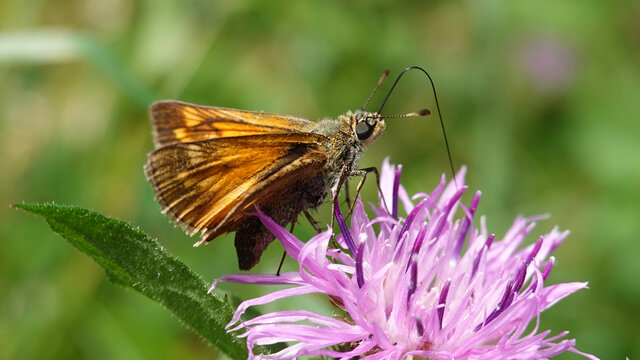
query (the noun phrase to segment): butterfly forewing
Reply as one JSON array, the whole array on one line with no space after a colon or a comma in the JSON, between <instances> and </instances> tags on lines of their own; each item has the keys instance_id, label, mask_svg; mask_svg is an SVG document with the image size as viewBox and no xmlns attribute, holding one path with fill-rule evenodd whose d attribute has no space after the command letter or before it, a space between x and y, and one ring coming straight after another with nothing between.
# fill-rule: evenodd
<instances>
[{"instance_id":1,"label":"butterfly forewing","mask_svg":"<svg viewBox=\"0 0 640 360\"><path fill-rule=\"evenodd\" d=\"M178 143L193 142L220 138L266 134L276 134L298 132L308 132L315 126L314 122L304 119L291 116L279 115L226 108L201 106L175 101L162 101L152 104L151 109L151 115L153 124L156 147L160 147Z\"/></svg>"}]
</instances>

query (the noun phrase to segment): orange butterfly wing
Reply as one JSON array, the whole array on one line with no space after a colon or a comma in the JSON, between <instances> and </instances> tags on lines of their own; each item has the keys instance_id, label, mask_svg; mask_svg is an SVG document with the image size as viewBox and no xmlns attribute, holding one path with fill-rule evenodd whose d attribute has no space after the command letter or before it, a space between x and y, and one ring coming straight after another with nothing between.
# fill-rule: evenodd
<instances>
[{"instance_id":1,"label":"orange butterfly wing","mask_svg":"<svg viewBox=\"0 0 640 360\"><path fill-rule=\"evenodd\" d=\"M276 134L300 132L309 132L315 126L316 122L291 116L280 115L218 107L201 106L177 101L161 101L153 104L150 109L154 130L156 148L178 143L202 141L219 138L265 134Z\"/></svg>"}]
</instances>

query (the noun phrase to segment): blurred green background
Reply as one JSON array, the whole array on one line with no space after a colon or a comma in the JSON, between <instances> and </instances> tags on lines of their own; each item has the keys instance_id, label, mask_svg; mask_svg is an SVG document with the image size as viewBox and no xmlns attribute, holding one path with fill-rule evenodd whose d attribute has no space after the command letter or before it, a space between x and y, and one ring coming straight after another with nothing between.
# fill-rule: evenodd
<instances>
[{"instance_id":1,"label":"blurred green background","mask_svg":"<svg viewBox=\"0 0 640 360\"><path fill-rule=\"evenodd\" d=\"M640 58L640 3L636 1L385 1L353 2L319 1L86 1L1 0L0 9L0 359L217 359L218 352L187 330L158 305L137 294L110 284L101 268L49 230L42 220L9 208L9 203L52 201L86 207L139 226L208 280L238 270L230 236L198 249L160 213L141 169L147 152L153 149L147 110L150 101L169 98L204 104L298 115L316 120L361 107L383 69L390 68L393 78L404 66L423 65L435 80L456 166L467 164L470 189L484 191L478 213L486 215L489 229L500 237L517 214L551 213L551 219L539 223L535 233L540 235L556 224L573 232L555 254L557 261L550 282L589 281L590 289L574 294L543 314L541 328L558 332L570 329L579 349L607 360L640 357ZM405 167L403 182L410 193L432 190L442 172L450 173L437 117L389 120L387 134L372 146L361 161L362 166L379 165L385 156ZM418 72L406 74L383 112L393 114L435 107L426 78ZM281 253L280 245L272 245L257 271L274 272ZM225 286L246 298L266 289ZM304 221L296 232L303 239L312 233ZM327 302L320 298L307 301L309 306L327 307ZM317 220L328 222L327 209L321 209ZM364 196L374 196L373 182L369 182ZM378 105L383 94L378 94L371 107Z\"/></svg>"}]
</instances>

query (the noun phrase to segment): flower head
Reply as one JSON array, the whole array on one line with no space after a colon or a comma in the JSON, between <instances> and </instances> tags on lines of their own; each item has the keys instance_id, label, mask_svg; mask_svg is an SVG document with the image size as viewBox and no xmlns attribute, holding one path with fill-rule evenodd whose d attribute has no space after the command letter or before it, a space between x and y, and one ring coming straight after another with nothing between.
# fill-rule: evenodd
<instances>
[{"instance_id":1,"label":"flower head","mask_svg":"<svg viewBox=\"0 0 640 360\"><path fill-rule=\"evenodd\" d=\"M538 218L517 217L511 227L500 240L488 232L482 218L478 222L474 217L481 194L476 192L468 206L461 205L460 198L467 189L464 185L465 168L447 185L444 177L432 193L418 193L411 199L399 182L401 171L385 162L382 169L381 188L383 193L378 207L372 206L376 217L369 219L361 202L357 204L348 227L338 206L335 213L341 234L335 236L340 249L330 247L331 229L303 243L258 210L258 216L282 243L286 251L299 265L299 271L274 275L235 274L216 280L246 283L291 285L287 288L240 303L228 331L247 330L239 336L246 337L251 356L258 358L289 359L304 355L370 359L520 359L547 358L565 351L572 351L594 359L591 355L579 353L574 347L575 339L563 339L567 331L552 336L550 331L539 331L538 325L541 312L569 294L586 287L587 283L544 284L555 260L549 255L569 233L555 229L528 246L520 247ZM313 293L326 294L342 314L331 317L304 310L279 311L244 321L240 318L248 307L269 303L284 298ZM253 346L287 342L288 346L275 354L253 355ZM407 218L397 218L399 202L405 207Z\"/></svg>"}]
</instances>

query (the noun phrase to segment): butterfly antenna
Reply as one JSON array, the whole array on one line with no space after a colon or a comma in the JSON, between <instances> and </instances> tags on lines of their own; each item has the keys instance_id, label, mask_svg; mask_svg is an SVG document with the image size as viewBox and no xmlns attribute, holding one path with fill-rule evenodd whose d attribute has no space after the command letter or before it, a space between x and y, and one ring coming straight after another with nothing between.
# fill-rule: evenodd
<instances>
[{"instance_id":1,"label":"butterfly antenna","mask_svg":"<svg viewBox=\"0 0 640 360\"><path fill-rule=\"evenodd\" d=\"M457 188L457 184L455 178L455 172L449 145L439 104L434 83L431 77L427 71L420 67L416 66L411 66L406 68L399 74L386 96L377 112L379 114L380 114L395 87L401 78L407 71L414 70L419 70L423 72L428 78L430 82L434 95L434 97L443 135L449 161L450 168L453 176L453 180Z\"/></svg>"},{"instance_id":2,"label":"butterfly antenna","mask_svg":"<svg viewBox=\"0 0 640 360\"><path fill-rule=\"evenodd\" d=\"M389 70L385 69L379 80L377 84L370 95L361 109L363 112L367 106L370 102L377 91L389 74Z\"/></svg>"},{"instance_id":3,"label":"butterfly antenna","mask_svg":"<svg viewBox=\"0 0 640 360\"><path fill-rule=\"evenodd\" d=\"M425 109L418 111L404 114L396 115L380 115L381 120L382 119L400 118L409 117L416 117L427 116L431 113L429 109Z\"/></svg>"}]
</instances>

